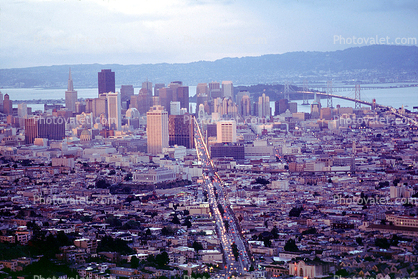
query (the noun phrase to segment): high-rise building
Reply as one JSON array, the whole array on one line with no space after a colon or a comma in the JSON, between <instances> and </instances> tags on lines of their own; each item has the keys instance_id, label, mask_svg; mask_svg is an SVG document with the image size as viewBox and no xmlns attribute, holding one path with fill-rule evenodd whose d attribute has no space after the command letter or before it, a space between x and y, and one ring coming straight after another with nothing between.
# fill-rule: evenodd
<instances>
[{"instance_id":1,"label":"high-rise building","mask_svg":"<svg viewBox=\"0 0 418 279\"><path fill-rule=\"evenodd\" d=\"M269 97L264 94L266 93L263 93L262 96L259 97L258 104L258 117L263 118L261 117L270 118L270 102Z\"/></svg>"},{"instance_id":2,"label":"high-rise building","mask_svg":"<svg viewBox=\"0 0 418 279\"><path fill-rule=\"evenodd\" d=\"M203 94L208 94L209 92L208 86L207 83L198 83L197 87L196 88L196 95Z\"/></svg>"},{"instance_id":3,"label":"high-rise building","mask_svg":"<svg viewBox=\"0 0 418 279\"><path fill-rule=\"evenodd\" d=\"M222 96L225 98L231 98L229 99L234 100L234 90L232 81L222 81Z\"/></svg>"},{"instance_id":4,"label":"high-rise building","mask_svg":"<svg viewBox=\"0 0 418 279\"><path fill-rule=\"evenodd\" d=\"M106 98L98 98L86 99L86 105L85 109L86 113L93 113L93 116L95 119L99 117L104 115L105 117L107 114L107 105L106 94L101 94Z\"/></svg>"},{"instance_id":5,"label":"high-rise building","mask_svg":"<svg viewBox=\"0 0 418 279\"><path fill-rule=\"evenodd\" d=\"M247 95L243 95L240 101L239 113L242 117L249 116L251 113L251 101L249 96Z\"/></svg>"},{"instance_id":6,"label":"high-rise building","mask_svg":"<svg viewBox=\"0 0 418 279\"><path fill-rule=\"evenodd\" d=\"M159 93L160 105L163 106L166 111L170 114L170 102L173 101L174 101L173 96L173 90L170 88L165 87L159 89Z\"/></svg>"},{"instance_id":7,"label":"high-rise building","mask_svg":"<svg viewBox=\"0 0 418 279\"><path fill-rule=\"evenodd\" d=\"M245 95L247 95L249 97L250 95L249 91L245 90L241 90L237 93L236 98L236 103L239 104L241 103L241 98Z\"/></svg>"},{"instance_id":8,"label":"high-rise building","mask_svg":"<svg viewBox=\"0 0 418 279\"><path fill-rule=\"evenodd\" d=\"M149 97L152 97L153 96L152 89L152 82L150 82L146 81L142 83L142 89L145 89L147 92Z\"/></svg>"},{"instance_id":9,"label":"high-rise building","mask_svg":"<svg viewBox=\"0 0 418 279\"><path fill-rule=\"evenodd\" d=\"M109 69L104 69L100 71L102 72L98 72L98 89L99 97L105 98L104 93L115 92L115 73L113 72Z\"/></svg>"},{"instance_id":10,"label":"high-rise building","mask_svg":"<svg viewBox=\"0 0 418 279\"><path fill-rule=\"evenodd\" d=\"M285 112L289 108L288 105L288 100L286 99L281 99L275 102L275 111L274 115L276 116L281 114Z\"/></svg>"},{"instance_id":11,"label":"high-rise building","mask_svg":"<svg viewBox=\"0 0 418 279\"><path fill-rule=\"evenodd\" d=\"M18 117L21 118L26 118L28 116L27 109L27 104L25 103L21 103L19 104L18 105Z\"/></svg>"},{"instance_id":12,"label":"high-rise building","mask_svg":"<svg viewBox=\"0 0 418 279\"><path fill-rule=\"evenodd\" d=\"M209 85L209 94L211 99L215 99L216 98L221 97L222 93L221 94L220 83L218 82L210 82Z\"/></svg>"},{"instance_id":13,"label":"high-rise building","mask_svg":"<svg viewBox=\"0 0 418 279\"><path fill-rule=\"evenodd\" d=\"M142 88L139 92L138 95L135 95L131 96L130 107L131 108L136 108L139 112L140 114L145 115L148 111L151 106L152 100L146 88Z\"/></svg>"},{"instance_id":14,"label":"high-rise building","mask_svg":"<svg viewBox=\"0 0 418 279\"><path fill-rule=\"evenodd\" d=\"M67 91L65 93L65 107L72 112L75 112L75 104L77 101L77 91L74 91L73 84L73 82L71 74L71 67L69 70L69 75Z\"/></svg>"},{"instance_id":15,"label":"high-rise building","mask_svg":"<svg viewBox=\"0 0 418 279\"><path fill-rule=\"evenodd\" d=\"M217 122L217 142L220 143L236 142L236 122L233 120L223 120Z\"/></svg>"},{"instance_id":16,"label":"high-rise building","mask_svg":"<svg viewBox=\"0 0 418 279\"><path fill-rule=\"evenodd\" d=\"M133 85L121 85L120 91L121 99L122 103L124 101L129 101L132 95L133 97L134 93L134 89Z\"/></svg>"},{"instance_id":17,"label":"high-rise building","mask_svg":"<svg viewBox=\"0 0 418 279\"><path fill-rule=\"evenodd\" d=\"M12 101L11 99L10 101L9 95L7 93L4 95L3 106L3 110L4 114L8 115L12 115L13 114Z\"/></svg>"},{"instance_id":18,"label":"high-rise building","mask_svg":"<svg viewBox=\"0 0 418 279\"><path fill-rule=\"evenodd\" d=\"M33 118L29 118L25 119L25 144L33 144L35 138L46 138L50 140L61 140L65 138L65 119L62 117L57 117L47 116L49 117Z\"/></svg>"},{"instance_id":19,"label":"high-rise building","mask_svg":"<svg viewBox=\"0 0 418 279\"><path fill-rule=\"evenodd\" d=\"M165 87L165 84L163 83L156 83L154 87L154 96L159 96L159 89Z\"/></svg>"},{"instance_id":20,"label":"high-rise building","mask_svg":"<svg viewBox=\"0 0 418 279\"><path fill-rule=\"evenodd\" d=\"M147 149L148 153L155 155L161 153L164 147L169 147L169 142L168 119L168 112L163 108L165 107L158 105L160 106L153 106L147 113Z\"/></svg>"},{"instance_id":21,"label":"high-rise building","mask_svg":"<svg viewBox=\"0 0 418 279\"><path fill-rule=\"evenodd\" d=\"M3 112L3 95L0 91L0 112Z\"/></svg>"},{"instance_id":22,"label":"high-rise building","mask_svg":"<svg viewBox=\"0 0 418 279\"><path fill-rule=\"evenodd\" d=\"M194 147L194 136L193 132L194 126L193 116L189 114L182 115L169 115L169 146L176 145L184 146L189 149Z\"/></svg>"},{"instance_id":23,"label":"high-rise building","mask_svg":"<svg viewBox=\"0 0 418 279\"><path fill-rule=\"evenodd\" d=\"M180 115L180 102L176 101L172 101L171 103L170 101L170 108L171 114L169 115Z\"/></svg>"},{"instance_id":24,"label":"high-rise building","mask_svg":"<svg viewBox=\"0 0 418 279\"><path fill-rule=\"evenodd\" d=\"M113 93L108 93L107 95L108 115L108 120L109 128L115 130L121 130L121 117L122 119L121 112L121 101L120 94L117 92Z\"/></svg>"},{"instance_id":25,"label":"high-rise building","mask_svg":"<svg viewBox=\"0 0 418 279\"><path fill-rule=\"evenodd\" d=\"M184 109L189 110L189 87L187 86L181 86L177 88L177 96L176 101L179 101L180 103L180 107L182 108L186 108Z\"/></svg>"}]
</instances>

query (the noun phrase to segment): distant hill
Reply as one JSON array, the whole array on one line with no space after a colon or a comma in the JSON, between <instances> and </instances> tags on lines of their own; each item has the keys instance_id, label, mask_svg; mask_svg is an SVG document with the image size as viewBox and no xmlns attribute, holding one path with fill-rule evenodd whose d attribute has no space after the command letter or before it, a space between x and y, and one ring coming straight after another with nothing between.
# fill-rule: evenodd
<instances>
[{"instance_id":1,"label":"distant hill","mask_svg":"<svg viewBox=\"0 0 418 279\"><path fill-rule=\"evenodd\" d=\"M189 63L180 63L170 64L166 63L154 64L129 65L109 64L105 65L97 64L62 65L7 69L0 69L0 87L49 87L65 88L67 84L69 66L71 68L75 88L97 87L97 73L102 69L112 69L116 74L116 85L131 84L138 86L147 79L154 83L168 83L174 80L181 80L186 85L196 85L201 82L232 80L235 85L249 85L253 84L281 82L285 80L300 81L306 78L315 81L333 78L340 80L366 79L395 77L400 80L418 80L418 46L409 46L372 45L361 47L349 48L341 51L323 52L292 52L281 54L272 54L255 57L225 58L214 61L201 61Z\"/></svg>"}]
</instances>

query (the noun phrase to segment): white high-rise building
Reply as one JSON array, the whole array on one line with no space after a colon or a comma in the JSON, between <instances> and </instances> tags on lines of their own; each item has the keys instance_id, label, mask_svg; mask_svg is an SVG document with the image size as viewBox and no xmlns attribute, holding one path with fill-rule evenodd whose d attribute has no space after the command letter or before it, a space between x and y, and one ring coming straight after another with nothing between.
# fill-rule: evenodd
<instances>
[{"instance_id":1,"label":"white high-rise building","mask_svg":"<svg viewBox=\"0 0 418 279\"><path fill-rule=\"evenodd\" d=\"M226 98L231 98L229 99L234 100L234 92L233 85L232 81L222 81L222 89L223 97Z\"/></svg>"},{"instance_id":2,"label":"white high-rise building","mask_svg":"<svg viewBox=\"0 0 418 279\"><path fill-rule=\"evenodd\" d=\"M171 101L170 104L170 114L173 115L180 115L180 102L178 101Z\"/></svg>"},{"instance_id":3,"label":"white high-rise building","mask_svg":"<svg viewBox=\"0 0 418 279\"><path fill-rule=\"evenodd\" d=\"M27 113L27 107L26 103L21 103L19 104L18 105L18 117L21 118L26 118L28 114Z\"/></svg>"},{"instance_id":4,"label":"white high-rise building","mask_svg":"<svg viewBox=\"0 0 418 279\"><path fill-rule=\"evenodd\" d=\"M222 121L218 121L217 124L217 142L220 143L232 143L236 142L236 122L233 120L224 120Z\"/></svg>"},{"instance_id":5,"label":"white high-rise building","mask_svg":"<svg viewBox=\"0 0 418 279\"><path fill-rule=\"evenodd\" d=\"M73 84L73 82L71 74L71 67L69 71L68 87L66 92L65 93L65 105L67 109L73 112L75 112L75 104L77 101L77 91L74 91Z\"/></svg>"},{"instance_id":6,"label":"white high-rise building","mask_svg":"<svg viewBox=\"0 0 418 279\"><path fill-rule=\"evenodd\" d=\"M112 93L113 92L105 94L107 95L108 117L108 121L109 127L110 129L114 129L120 131L121 129L121 117L122 119L121 112L121 97L119 93L120 92Z\"/></svg>"},{"instance_id":7,"label":"white high-rise building","mask_svg":"<svg viewBox=\"0 0 418 279\"><path fill-rule=\"evenodd\" d=\"M147 149L148 153L155 155L163 152L163 148L169 147L169 132L168 125L169 121L168 117L168 113L163 106L158 105L151 107L147 114Z\"/></svg>"}]
</instances>

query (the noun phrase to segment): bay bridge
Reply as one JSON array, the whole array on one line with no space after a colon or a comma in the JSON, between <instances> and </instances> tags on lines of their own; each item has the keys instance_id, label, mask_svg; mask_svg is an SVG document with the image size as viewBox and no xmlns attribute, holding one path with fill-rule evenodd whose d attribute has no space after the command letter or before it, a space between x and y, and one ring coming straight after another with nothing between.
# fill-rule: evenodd
<instances>
[{"instance_id":1,"label":"bay bridge","mask_svg":"<svg viewBox=\"0 0 418 279\"><path fill-rule=\"evenodd\" d=\"M324 86L316 89L321 89L322 93L321 91L315 89L309 91L306 80L303 85L303 89L300 91L293 90L288 82L285 83L284 88L284 98L290 101L290 94L303 94L303 101L302 105L309 105L308 100L308 95L314 95L315 101L320 102L318 97L322 96L326 98L327 102L327 107L332 107L332 98L336 98L351 101L355 103L355 109L360 109L362 105L366 105L370 106L373 110L377 108L385 109L401 119L407 123L412 124L410 125L418 126L418 121L414 118L408 116L399 111L393 107L379 104L376 103L376 99L373 99L372 102L360 99L360 84L356 84L354 90L354 97L339 95L333 93L333 91L353 91L353 88L347 87L336 87L336 88L332 86L332 81L328 81L327 84L326 91ZM375 87L369 86L361 88L362 90L367 89L382 89L395 88L393 87Z\"/></svg>"}]
</instances>

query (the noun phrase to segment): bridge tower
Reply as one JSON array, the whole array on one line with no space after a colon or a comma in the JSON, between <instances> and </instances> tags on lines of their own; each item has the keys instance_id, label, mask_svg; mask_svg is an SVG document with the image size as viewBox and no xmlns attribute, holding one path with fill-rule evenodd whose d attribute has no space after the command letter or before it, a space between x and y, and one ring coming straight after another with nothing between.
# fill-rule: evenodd
<instances>
[{"instance_id":1,"label":"bridge tower","mask_svg":"<svg viewBox=\"0 0 418 279\"><path fill-rule=\"evenodd\" d=\"M303 82L303 101L302 105L309 105L308 98L308 94L305 92L308 92L309 88L308 90L308 80L305 79Z\"/></svg>"},{"instance_id":2,"label":"bridge tower","mask_svg":"<svg viewBox=\"0 0 418 279\"><path fill-rule=\"evenodd\" d=\"M284 87L284 99L290 100L290 85L288 81L286 81Z\"/></svg>"},{"instance_id":3,"label":"bridge tower","mask_svg":"<svg viewBox=\"0 0 418 279\"><path fill-rule=\"evenodd\" d=\"M360 84L356 84L355 87L355 97L353 97L357 100L361 100L360 95ZM360 109L361 107L361 103L360 103L356 101L355 104L355 109Z\"/></svg>"},{"instance_id":4,"label":"bridge tower","mask_svg":"<svg viewBox=\"0 0 418 279\"><path fill-rule=\"evenodd\" d=\"M327 92L326 90L327 94L333 95L331 94L333 94L332 89L332 80L328 80L330 81L327 81ZM327 107L331 108L333 107L332 102L332 97L328 95L327 98Z\"/></svg>"}]
</instances>

